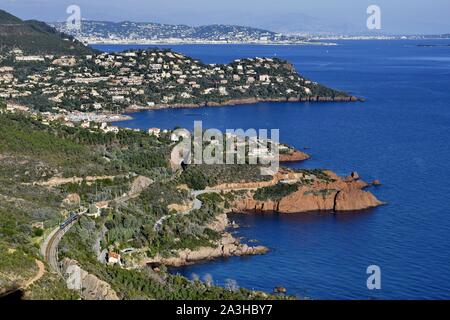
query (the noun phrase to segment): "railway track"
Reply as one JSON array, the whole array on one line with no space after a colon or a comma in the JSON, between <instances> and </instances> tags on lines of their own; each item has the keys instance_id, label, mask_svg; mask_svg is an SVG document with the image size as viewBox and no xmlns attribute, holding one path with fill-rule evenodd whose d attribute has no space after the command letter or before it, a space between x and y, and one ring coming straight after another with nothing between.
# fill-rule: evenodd
<instances>
[{"instance_id":1,"label":"railway track","mask_svg":"<svg viewBox=\"0 0 450 320\"><path fill-rule=\"evenodd\" d=\"M41 248L41 252L49 266L52 271L62 276L62 273L59 265L58 256L58 247L60 242L62 238L78 220L78 218L63 228L59 227L56 228L52 231L44 242Z\"/></svg>"}]
</instances>

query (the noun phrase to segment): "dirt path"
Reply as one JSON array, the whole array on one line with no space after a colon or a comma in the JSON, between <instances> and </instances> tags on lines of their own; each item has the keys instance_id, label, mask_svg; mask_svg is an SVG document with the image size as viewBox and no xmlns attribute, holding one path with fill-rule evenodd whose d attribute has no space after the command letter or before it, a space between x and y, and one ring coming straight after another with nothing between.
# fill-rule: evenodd
<instances>
[{"instance_id":1,"label":"dirt path","mask_svg":"<svg viewBox=\"0 0 450 320\"><path fill-rule=\"evenodd\" d=\"M113 180L117 177L115 176L89 176L85 178L77 177L64 178L58 177L54 177L47 181L45 181L37 182L36 184L40 186L47 187L54 187L70 183L81 183L84 179L87 183L91 183L94 182L98 180Z\"/></svg>"},{"instance_id":2,"label":"dirt path","mask_svg":"<svg viewBox=\"0 0 450 320\"><path fill-rule=\"evenodd\" d=\"M155 182L151 179L144 176L139 176L132 182L131 186L130 191L126 194L113 200L117 203L123 203L135 198L139 197L142 192L152 184Z\"/></svg>"},{"instance_id":3,"label":"dirt path","mask_svg":"<svg viewBox=\"0 0 450 320\"><path fill-rule=\"evenodd\" d=\"M37 259L35 260L37 267L38 265L38 271L36 275L32 278L25 282L25 283L23 286L24 289L28 288L30 286L34 283L41 279L45 272L45 266L43 262Z\"/></svg>"},{"instance_id":4,"label":"dirt path","mask_svg":"<svg viewBox=\"0 0 450 320\"><path fill-rule=\"evenodd\" d=\"M169 214L162 217L156 222L153 228L154 231L159 231L161 228L165 220L169 218L181 215L188 215L195 210L200 210L203 204L197 197L203 194L214 193L218 193L236 191L246 191L257 190L257 188L238 188L236 189L215 189L195 190L191 191L191 195L194 199L192 205L190 209L186 211L173 214Z\"/></svg>"}]
</instances>

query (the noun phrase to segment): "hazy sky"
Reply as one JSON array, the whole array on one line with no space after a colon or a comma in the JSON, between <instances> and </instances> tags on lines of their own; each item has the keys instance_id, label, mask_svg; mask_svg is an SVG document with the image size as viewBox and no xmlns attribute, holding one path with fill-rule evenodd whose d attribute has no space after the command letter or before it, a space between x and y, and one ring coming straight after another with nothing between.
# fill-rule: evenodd
<instances>
[{"instance_id":1,"label":"hazy sky","mask_svg":"<svg viewBox=\"0 0 450 320\"><path fill-rule=\"evenodd\" d=\"M66 9L71 4L80 5L83 19L118 21L148 21L166 23L180 23L192 25L221 23L219 24L236 24L260 27L286 32L305 31L366 31L367 7L372 4L380 5L382 16L382 31L389 33L450 33L450 0L225 0L91 0L0 0L0 8L8 11L24 19L35 19L47 21L63 21L67 18Z\"/></svg>"}]
</instances>

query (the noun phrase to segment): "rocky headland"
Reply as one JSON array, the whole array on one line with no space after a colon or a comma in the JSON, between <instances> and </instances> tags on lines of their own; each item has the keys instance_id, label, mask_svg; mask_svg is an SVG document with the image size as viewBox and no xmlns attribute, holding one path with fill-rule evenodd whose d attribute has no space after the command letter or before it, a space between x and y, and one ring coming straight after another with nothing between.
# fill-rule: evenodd
<instances>
[{"instance_id":1,"label":"rocky headland","mask_svg":"<svg viewBox=\"0 0 450 320\"><path fill-rule=\"evenodd\" d=\"M142 262L143 266L148 265L162 264L168 266L178 267L195 263L200 261L211 260L218 258L235 256L254 255L264 254L268 252L267 248L263 246L248 246L247 244L243 244L231 234L224 231L231 225L226 214L220 214L214 222L208 225L209 228L222 233L222 238L209 247L202 247L195 250L186 249L177 251L172 257L165 257L158 255L152 258L146 259Z\"/></svg>"},{"instance_id":2,"label":"rocky headland","mask_svg":"<svg viewBox=\"0 0 450 320\"><path fill-rule=\"evenodd\" d=\"M249 191L236 199L232 205L233 207L232 212L248 213L263 212L293 213L316 212L320 211L339 212L360 211L385 204L380 201L370 192L365 190L369 185L354 174L351 176L343 178L330 171L323 171L326 177L319 178L305 175L297 177L301 183L296 183L294 179L290 181L279 181L278 183L289 183L293 186L292 191L288 194L279 198L258 199L255 195L255 191Z\"/></svg>"},{"instance_id":3,"label":"rocky headland","mask_svg":"<svg viewBox=\"0 0 450 320\"><path fill-rule=\"evenodd\" d=\"M289 153L281 154L279 156L279 162L293 162L304 161L310 159L310 155L307 154L298 150L295 150Z\"/></svg>"},{"instance_id":4,"label":"rocky headland","mask_svg":"<svg viewBox=\"0 0 450 320\"><path fill-rule=\"evenodd\" d=\"M364 190L370 185L363 181L356 172L347 177L341 177L330 171L297 172L289 169L281 169L279 173L274 176L270 181L224 184L207 188L210 192L231 193L238 192L231 204L231 208L226 211L230 213L252 213L273 212L289 214L294 213L323 212L347 212L363 210L383 205L371 192ZM233 226L225 213L216 217L215 221L211 223L206 227L221 233L222 237L211 246L199 248L195 250L186 249L175 252L169 258L159 255L143 260L141 265L152 265L159 264L176 267L192 264L201 261L224 257L265 254L269 250L263 246L250 246L242 243L230 233L226 231L229 227ZM290 193L277 198L277 193L265 200L258 199L258 190L277 188L280 193L279 185L290 189Z\"/></svg>"}]
</instances>

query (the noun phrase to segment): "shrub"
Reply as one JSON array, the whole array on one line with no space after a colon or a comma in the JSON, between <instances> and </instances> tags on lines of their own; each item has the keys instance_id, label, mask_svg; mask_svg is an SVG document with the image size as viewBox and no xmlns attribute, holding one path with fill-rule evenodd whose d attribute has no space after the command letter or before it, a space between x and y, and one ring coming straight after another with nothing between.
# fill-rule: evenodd
<instances>
[{"instance_id":1,"label":"shrub","mask_svg":"<svg viewBox=\"0 0 450 320\"><path fill-rule=\"evenodd\" d=\"M298 190L298 185L296 184L291 184L279 183L273 186L261 188L256 191L253 197L255 200L264 201L268 200L277 201L281 200L284 197Z\"/></svg>"}]
</instances>

